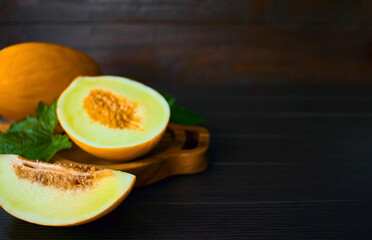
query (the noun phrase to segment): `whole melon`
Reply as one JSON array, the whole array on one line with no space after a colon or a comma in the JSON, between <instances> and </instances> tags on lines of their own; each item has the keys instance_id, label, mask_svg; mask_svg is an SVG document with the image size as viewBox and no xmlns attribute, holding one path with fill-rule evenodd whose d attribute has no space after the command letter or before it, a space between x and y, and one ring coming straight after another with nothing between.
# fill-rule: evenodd
<instances>
[{"instance_id":1,"label":"whole melon","mask_svg":"<svg viewBox=\"0 0 372 240\"><path fill-rule=\"evenodd\" d=\"M73 79L80 75L85 76L92 76L103 75L99 66L91 57L80 51L67 47L51 43L33 42L27 42L10 46L5 48L0 51L0 116L13 120L18 120L28 115L33 114L40 100L48 104L52 103L70 83Z\"/></svg>"}]
</instances>

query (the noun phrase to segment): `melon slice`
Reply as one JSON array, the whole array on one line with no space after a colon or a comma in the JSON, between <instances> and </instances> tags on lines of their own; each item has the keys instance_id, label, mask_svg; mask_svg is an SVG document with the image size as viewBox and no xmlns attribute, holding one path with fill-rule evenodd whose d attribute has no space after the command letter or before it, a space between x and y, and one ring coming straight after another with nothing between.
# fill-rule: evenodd
<instances>
[{"instance_id":1,"label":"melon slice","mask_svg":"<svg viewBox=\"0 0 372 240\"><path fill-rule=\"evenodd\" d=\"M74 142L82 149L96 156L106 159L126 161L141 156L148 152L156 146L164 133L170 118L170 110L167 101L156 91L151 88L140 83L123 77L105 76L97 77L77 77L64 92L60 95L57 105L57 116L62 127Z\"/></svg>"},{"instance_id":2,"label":"melon slice","mask_svg":"<svg viewBox=\"0 0 372 240\"><path fill-rule=\"evenodd\" d=\"M71 166L41 162L25 159L15 155L5 154L0 156L0 205L5 211L18 218L33 223L42 225L59 226L65 226L82 224L96 219L106 214L115 208L124 200L131 190L135 181L135 176L124 172L105 169L101 170L94 167Z\"/></svg>"}]
</instances>

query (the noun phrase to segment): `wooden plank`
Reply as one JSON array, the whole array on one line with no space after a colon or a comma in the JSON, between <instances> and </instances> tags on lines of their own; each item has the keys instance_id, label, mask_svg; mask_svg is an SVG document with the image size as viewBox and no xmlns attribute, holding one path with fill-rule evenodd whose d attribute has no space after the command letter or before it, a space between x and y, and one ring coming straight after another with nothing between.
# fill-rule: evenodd
<instances>
[{"instance_id":1,"label":"wooden plank","mask_svg":"<svg viewBox=\"0 0 372 240\"><path fill-rule=\"evenodd\" d=\"M226 84L222 86L214 86L199 84L170 84L149 82L149 83L153 88L168 92L176 96L184 98L189 97L191 98L187 101L192 101L194 97L198 98L211 95L211 97L219 97L223 94L225 99L230 99L239 97L243 98L274 99L278 101L287 100L299 101L308 100L312 100L317 101L321 100L328 101L342 101L346 100L351 101L365 101L372 100L372 87L368 84L350 84L345 87L345 85L331 84L313 84L309 85L295 84L270 84L242 85L236 86Z\"/></svg>"},{"instance_id":2,"label":"wooden plank","mask_svg":"<svg viewBox=\"0 0 372 240\"><path fill-rule=\"evenodd\" d=\"M11 23L15 24L22 23L43 22L47 23L68 22L119 22L123 21L128 22L167 22L190 23L206 23L210 22L219 23L241 23L261 21L265 18L267 10L268 0L260 1L256 0L252 1L244 1L240 0L236 1L232 4L228 2L219 0L213 2L205 0L198 1L188 0L179 1L163 0L118 1L114 0L96 1L92 0L88 1L73 1L65 0L36 2L24 1L11 2L7 0L0 9L0 22Z\"/></svg>"},{"instance_id":3,"label":"wooden plank","mask_svg":"<svg viewBox=\"0 0 372 240\"><path fill-rule=\"evenodd\" d=\"M271 6L273 15L269 15L270 22L281 23L295 23L318 24L371 24L371 17L370 13L372 9L372 5L370 1L362 0L357 1L317 0L313 1L301 0L284 0L280 1L272 1Z\"/></svg>"},{"instance_id":4,"label":"wooden plank","mask_svg":"<svg viewBox=\"0 0 372 240\"><path fill-rule=\"evenodd\" d=\"M356 99L352 100L348 99L339 100L329 99L324 100L320 99L293 98L291 99L270 97L266 98L262 97L250 97L248 96L244 98L240 97L222 98L214 97L209 95L196 97L193 101L189 101L185 98L178 96L176 101L181 105L186 106L202 114L236 114L245 112L256 116L260 115L262 116L271 114L276 115L292 115L297 112L299 117L302 113L302 116L313 114L311 117L318 115L318 116L341 117L348 115L358 117L356 116L366 117L372 112L371 99Z\"/></svg>"},{"instance_id":5,"label":"wooden plank","mask_svg":"<svg viewBox=\"0 0 372 240\"><path fill-rule=\"evenodd\" d=\"M174 96L179 105L186 106L202 114L233 114L244 113L257 116L261 114L261 116L272 114L275 115L289 115L297 113L303 116L307 114L322 115L332 117L342 117L348 114L358 116L367 115L372 112L372 93L363 92L364 90L349 96L340 95L336 93L331 88L328 93L307 94L299 95L303 89L299 88L294 92L290 93L285 93L278 95L262 93L263 90L257 87L249 87L238 89L205 87L203 91L198 90L193 86L185 86L173 88L155 86L155 88ZM226 92L232 93L230 95L221 97L222 93L222 89ZM266 92L271 91L268 88Z\"/></svg>"},{"instance_id":6,"label":"wooden plank","mask_svg":"<svg viewBox=\"0 0 372 240\"><path fill-rule=\"evenodd\" d=\"M271 24L276 23L297 24L371 24L372 19L370 14L372 6L368 1L332 0L325 1L321 0L312 1L300 0L286 0L282 1L268 0L236 0L232 3L220 0L214 1L202 0L198 1L188 0L179 1L163 0L142 0L118 1L114 0L94 1L71 1L67 0L47 1L36 1L20 0L16 1L4 0L0 6L0 23L15 24L45 23L78 22L152 22L202 23L218 23L251 24L264 23Z\"/></svg>"},{"instance_id":7,"label":"wooden plank","mask_svg":"<svg viewBox=\"0 0 372 240\"><path fill-rule=\"evenodd\" d=\"M247 239L368 239L372 233L369 224L371 220L372 212L370 205L364 202L339 202L322 202L295 204L291 203L245 204L234 203L222 204L194 204L190 205L180 204L159 204L155 202L148 204L129 204L125 202L113 212L96 221L83 225L70 228L53 228L40 226L27 223L12 217L0 210L0 222L4 229L0 234L3 240L12 239L115 239L121 238L131 239Z\"/></svg>"},{"instance_id":8,"label":"wooden plank","mask_svg":"<svg viewBox=\"0 0 372 240\"><path fill-rule=\"evenodd\" d=\"M103 68L105 74L117 75L130 77L143 82L159 82L168 83L172 82L210 84L236 84L240 85L267 82L337 83L368 83L372 74L372 58L368 55L372 34L371 27L353 26L269 26L241 26L219 25L180 26L176 24L157 24L153 25L115 23L111 24L74 24L18 26L0 26L0 48L19 42L28 41L44 41L58 43L79 49L94 57Z\"/></svg>"},{"instance_id":9,"label":"wooden plank","mask_svg":"<svg viewBox=\"0 0 372 240\"><path fill-rule=\"evenodd\" d=\"M214 164L219 166L244 164L253 165L270 165L315 164L313 165L326 163L339 164L371 164L371 151L370 147L371 137L361 138L358 136L344 138L336 137L312 136L314 137L265 134L242 134L240 135L212 135L212 142L210 148L210 164Z\"/></svg>"},{"instance_id":10,"label":"wooden plank","mask_svg":"<svg viewBox=\"0 0 372 240\"><path fill-rule=\"evenodd\" d=\"M366 140L370 141L372 130L371 119L371 115L365 117L350 115L343 117L331 117L327 113L322 116L316 115L312 118L310 113L304 116L293 114L288 115L276 114L257 115L231 114L225 114L221 113L220 115L210 115L204 114L212 137L216 134L221 135L227 134L231 136L244 136L257 135L280 136L315 137L321 137L330 139L344 137L352 141L358 138L362 141Z\"/></svg>"},{"instance_id":11,"label":"wooden plank","mask_svg":"<svg viewBox=\"0 0 372 240\"><path fill-rule=\"evenodd\" d=\"M199 203L212 202L216 203L235 202L249 203L254 202L284 202L289 201L296 202L337 200L348 201L369 201L372 196L372 191L370 187L372 183L372 177L370 173L372 169L372 164L368 163L362 164L355 163L322 162L303 162L281 163L275 160L276 156L272 155L273 163L250 163L248 158L245 163L215 163L212 157L210 167L203 173L188 176L184 175L172 177L150 186L135 189L133 193L136 199L128 200L134 202L138 201L150 203L156 202L177 203ZM227 153L223 155L228 159Z\"/></svg>"}]
</instances>

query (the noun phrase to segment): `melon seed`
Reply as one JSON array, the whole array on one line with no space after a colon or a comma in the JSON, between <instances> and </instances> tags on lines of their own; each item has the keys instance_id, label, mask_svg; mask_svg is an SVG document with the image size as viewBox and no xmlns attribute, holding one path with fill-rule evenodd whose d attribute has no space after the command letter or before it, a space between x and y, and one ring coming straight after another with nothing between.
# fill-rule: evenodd
<instances>
[{"instance_id":1,"label":"melon seed","mask_svg":"<svg viewBox=\"0 0 372 240\"><path fill-rule=\"evenodd\" d=\"M116 95L109 91L106 91L97 89L95 90L91 90L89 95L85 98L84 103L84 107L87 112L92 119L97 122L110 128L119 129L130 129L137 130L141 129L141 118L138 113L137 108L137 104L134 102L129 100L122 96Z\"/></svg>"},{"instance_id":2,"label":"melon seed","mask_svg":"<svg viewBox=\"0 0 372 240\"><path fill-rule=\"evenodd\" d=\"M16 175L21 179L25 179L29 181L38 183L43 185L65 190L69 190L84 189L93 186L95 181L99 178L108 176L109 171L105 170L100 170L95 167L84 166L86 167L78 166L70 165L70 166L58 164L48 164L40 162L34 161L35 162L29 161L27 163L23 162L13 162L13 169Z\"/></svg>"}]
</instances>

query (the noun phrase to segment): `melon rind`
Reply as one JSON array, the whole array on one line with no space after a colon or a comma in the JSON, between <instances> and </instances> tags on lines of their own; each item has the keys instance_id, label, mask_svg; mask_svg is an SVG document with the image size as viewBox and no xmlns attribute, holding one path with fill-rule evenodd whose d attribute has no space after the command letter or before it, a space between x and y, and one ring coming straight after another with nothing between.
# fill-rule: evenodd
<instances>
[{"instance_id":1,"label":"melon rind","mask_svg":"<svg viewBox=\"0 0 372 240\"><path fill-rule=\"evenodd\" d=\"M101 67L90 57L81 51L57 44L41 42L25 42L12 45L0 50L0 115L11 120L19 120L29 115L32 115L39 102L41 101L49 105L55 100L74 78L80 75L95 76L102 75Z\"/></svg>"},{"instance_id":2,"label":"melon rind","mask_svg":"<svg viewBox=\"0 0 372 240\"><path fill-rule=\"evenodd\" d=\"M19 178L15 173L13 169L13 163L16 162L28 161L20 159L17 155L7 155L0 155L0 204L3 209L12 215L20 219L36 224L54 226L68 226L81 224L92 221L108 213L121 203L130 192L135 182L135 176L128 173L111 170L113 174L99 179L93 186L85 189L65 190L54 187L42 185L42 184Z\"/></svg>"}]
</instances>

